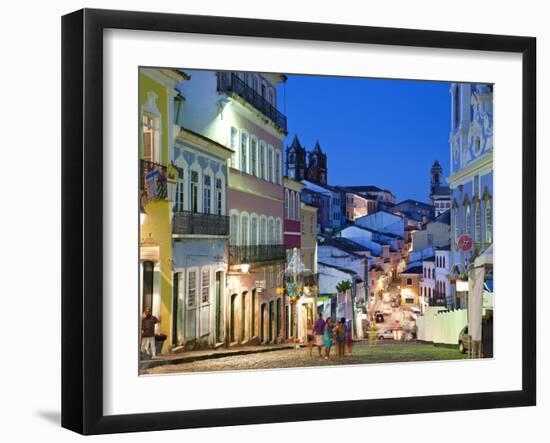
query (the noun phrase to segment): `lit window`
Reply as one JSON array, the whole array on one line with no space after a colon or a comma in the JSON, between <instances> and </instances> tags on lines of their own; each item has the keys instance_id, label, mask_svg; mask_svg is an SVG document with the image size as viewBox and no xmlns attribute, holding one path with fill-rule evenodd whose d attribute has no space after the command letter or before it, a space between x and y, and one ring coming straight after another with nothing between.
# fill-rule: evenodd
<instances>
[{"instance_id":1,"label":"lit window","mask_svg":"<svg viewBox=\"0 0 550 443\"><path fill-rule=\"evenodd\" d=\"M233 152L232 153L229 162L229 166L236 168L238 167L236 156L237 156L238 146L237 147L238 139L238 131L235 127L231 127L230 142L230 147Z\"/></svg>"},{"instance_id":2,"label":"lit window","mask_svg":"<svg viewBox=\"0 0 550 443\"><path fill-rule=\"evenodd\" d=\"M185 183L183 174L183 170L180 170L179 176L177 181L176 196L175 209L173 209L177 212L180 212L185 210L184 205L185 187Z\"/></svg>"},{"instance_id":3,"label":"lit window","mask_svg":"<svg viewBox=\"0 0 550 443\"><path fill-rule=\"evenodd\" d=\"M211 177L208 175L204 175L203 197L203 213L208 214L210 214L211 210Z\"/></svg>"},{"instance_id":4,"label":"lit window","mask_svg":"<svg viewBox=\"0 0 550 443\"><path fill-rule=\"evenodd\" d=\"M251 217L250 226L250 244L255 246L258 242L257 235L258 237L258 221L257 217L253 216L255 217Z\"/></svg>"},{"instance_id":5,"label":"lit window","mask_svg":"<svg viewBox=\"0 0 550 443\"><path fill-rule=\"evenodd\" d=\"M223 213L223 197L222 180L220 179L216 179L216 210L217 215L222 215Z\"/></svg>"},{"instance_id":6,"label":"lit window","mask_svg":"<svg viewBox=\"0 0 550 443\"><path fill-rule=\"evenodd\" d=\"M492 199L491 201L490 199L486 201L485 208L485 239L486 243L492 243L493 241L492 230L493 232L492 213Z\"/></svg>"},{"instance_id":7,"label":"lit window","mask_svg":"<svg viewBox=\"0 0 550 443\"><path fill-rule=\"evenodd\" d=\"M241 146L240 155L241 171L243 172L247 172L247 167L248 157L247 153L248 149L248 136L244 131L241 135Z\"/></svg>"},{"instance_id":8,"label":"lit window","mask_svg":"<svg viewBox=\"0 0 550 443\"><path fill-rule=\"evenodd\" d=\"M260 142L259 163L259 177L263 179L266 179L266 173L265 169L266 165L266 146L264 142Z\"/></svg>"},{"instance_id":9,"label":"lit window","mask_svg":"<svg viewBox=\"0 0 550 443\"><path fill-rule=\"evenodd\" d=\"M143 144L143 159L151 162L160 163L160 138L159 119L146 114L144 114L142 118Z\"/></svg>"},{"instance_id":10,"label":"lit window","mask_svg":"<svg viewBox=\"0 0 550 443\"><path fill-rule=\"evenodd\" d=\"M199 196L198 192L199 180L197 171L191 171L190 178L191 199L190 210L195 213L198 212L198 206Z\"/></svg>"},{"instance_id":11,"label":"lit window","mask_svg":"<svg viewBox=\"0 0 550 443\"><path fill-rule=\"evenodd\" d=\"M257 163L257 142L256 138L252 137L250 141L250 174L258 176Z\"/></svg>"},{"instance_id":12,"label":"lit window","mask_svg":"<svg viewBox=\"0 0 550 443\"><path fill-rule=\"evenodd\" d=\"M481 243L481 213L480 202L476 200L475 207L475 243Z\"/></svg>"},{"instance_id":13,"label":"lit window","mask_svg":"<svg viewBox=\"0 0 550 443\"><path fill-rule=\"evenodd\" d=\"M241 218L241 231L240 229L241 235L241 245L247 245L248 243L248 216L244 215Z\"/></svg>"}]
</instances>

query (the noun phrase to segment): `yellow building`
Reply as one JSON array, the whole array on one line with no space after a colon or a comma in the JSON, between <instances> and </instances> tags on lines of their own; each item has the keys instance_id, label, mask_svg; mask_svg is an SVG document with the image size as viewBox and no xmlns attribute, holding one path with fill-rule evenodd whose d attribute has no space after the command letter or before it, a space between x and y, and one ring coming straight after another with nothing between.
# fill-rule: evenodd
<instances>
[{"instance_id":1,"label":"yellow building","mask_svg":"<svg viewBox=\"0 0 550 443\"><path fill-rule=\"evenodd\" d=\"M171 213L178 174L177 169L170 165L170 149L173 145L173 126L175 118L175 99L178 94L174 86L188 78L183 72L169 69L140 68L139 75L140 135L139 142L140 170L140 204L141 218L140 241L140 313L150 307L153 313L160 321L156 327L156 334L167 336L161 351L166 352L171 342L172 267L172 238Z\"/></svg>"}]
</instances>

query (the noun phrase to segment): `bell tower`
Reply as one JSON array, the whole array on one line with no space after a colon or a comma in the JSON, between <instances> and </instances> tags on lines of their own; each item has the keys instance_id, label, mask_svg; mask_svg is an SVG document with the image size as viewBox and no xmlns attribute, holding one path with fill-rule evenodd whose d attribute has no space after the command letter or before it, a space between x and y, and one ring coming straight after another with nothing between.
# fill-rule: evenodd
<instances>
[{"instance_id":1,"label":"bell tower","mask_svg":"<svg viewBox=\"0 0 550 443\"><path fill-rule=\"evenodd\" d=\"M443 171L441 166L438 161L439 160L435 160L434 164L432 166L430 171L431 175L430 188L430 194L433 194L436 189L441 186L441 182Z\"/></svg>"},{"instance_id":2,"label":"bell tower","mask_svg":"<svg viewBox=\"0 0 550 443\"><path fill-rule=\"evenodd\" d=\"M300 143L298 137L295 135L291 145L286 148L286 166L285 175L289 178L296 181L300 181L305 179L306 171L306 150Z\"/></svg>"}]
</instances>

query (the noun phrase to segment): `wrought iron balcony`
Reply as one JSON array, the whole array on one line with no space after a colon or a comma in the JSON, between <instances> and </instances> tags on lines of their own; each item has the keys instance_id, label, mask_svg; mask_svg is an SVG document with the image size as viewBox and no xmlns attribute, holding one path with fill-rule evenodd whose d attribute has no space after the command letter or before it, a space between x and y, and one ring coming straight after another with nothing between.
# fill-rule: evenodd
<instances>
[{"instance_id":1,"label":"wrought iron balcony","mask_svg":"<svg viewBox=\"0 0 550 443\"><path fill-rule=\"evenodd\" d=\"M287 120L286 116L276 109L269 101L239 78L235 73L225 72L221 72L218 76L218 91L228 93L234 93L246 101L256 109L262 113L267 117L280 129L286 133L287 131Z\"/></svg>"},{"instance_id":2,"label":"wrought iron balcony","mask_svg":"<svg viewBox=\"0 0 550 443\"><path fill-rule=\"evenodd\" d=\"M173 234L180 235L201 235L224 236L229 236L229 217L220 215L212 214L196 213L189 211L176 211L173 216Z\"/></svg>"},{"instance_id":3,"label":"wrought iron balcony","mask_svg":"<svg viewBox=\"0 0 550 443\"><path fill-rule=\"evenodd\" d=\"M285 246L283 245L229 245L229 264L232 265L246 264L273 261L284 260L286 255Z\"/></svg>"}]
</instances>

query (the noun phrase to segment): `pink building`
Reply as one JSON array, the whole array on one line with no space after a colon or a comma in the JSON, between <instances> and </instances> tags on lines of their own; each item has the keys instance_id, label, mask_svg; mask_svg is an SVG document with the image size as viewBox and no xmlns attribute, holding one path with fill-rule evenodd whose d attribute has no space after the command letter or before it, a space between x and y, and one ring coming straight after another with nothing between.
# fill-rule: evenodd
<instances>
[{"instance_id":1,"label":"pink building","mask_svg":"<svg viewBox=\"0 0 550 443\"><path fill-rule=\"evenodd\" d=\"M284 245L287 252L287 262L294 248L300 249L301 245L301 190L305 186L298 182L285 177L284 180Z\"/></svg>"}]
</instances>

